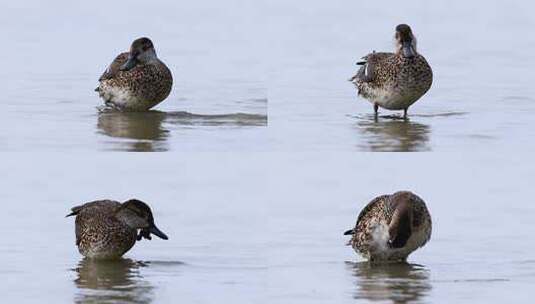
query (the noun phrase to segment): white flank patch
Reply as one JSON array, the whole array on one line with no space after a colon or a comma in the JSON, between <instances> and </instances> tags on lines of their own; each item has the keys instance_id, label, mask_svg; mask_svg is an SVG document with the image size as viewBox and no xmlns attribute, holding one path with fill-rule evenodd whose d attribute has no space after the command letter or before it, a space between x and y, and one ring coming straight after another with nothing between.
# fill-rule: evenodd
<instances>
[{"instance_id":1,"label":"white flank patch","mask_svg":"<svg viewBox=\"0 0 535 304\"><path fill-rule=\"evenodd\" d=\"M109 91L111 96L110 101L120 106L125 107L129 104L133 97L128 90L123 89L115 87L111 87Z\"/></svg>"},{"instance_id":2,"label":"white flank patch","mask_svg":"<svg viewBox=\"0 0 535 304\"><path fill-rule=\"evenodd\" d=\"M110 102L114 104L120 108L137 108L141 104L139 99L135 96L131 94L129 90L122 88L110 86L101 86L103 100Z\"/></svg>"},{"instance_id":3,"label":"white flank patch","mask_svg":"<svg viewBox=\"0 0 535 304\"><path fill-rule=\"evenodd\" d=\"M400 94L395 94L391 93L389 89L374 89L370 94L374 97L368 100L372 103L376 103L383 108L391 110L401 110L407 108L415 102L420 96L409 95L403 96L398 95Z\"/></svg>"},{"instance_id":4,"label":"white flank patch","mask_svg":"<svg viewBox=\"0 0 535 304\"><path fill-rule=\"evenodd\" d=\"M389 234L387 225L383 223L376 224L372 232L372 238L373 242L372 246L376 251L382 255L387 253L390 250L388 246L388 242L390 237Z\"/></svg>"}]
</instances>

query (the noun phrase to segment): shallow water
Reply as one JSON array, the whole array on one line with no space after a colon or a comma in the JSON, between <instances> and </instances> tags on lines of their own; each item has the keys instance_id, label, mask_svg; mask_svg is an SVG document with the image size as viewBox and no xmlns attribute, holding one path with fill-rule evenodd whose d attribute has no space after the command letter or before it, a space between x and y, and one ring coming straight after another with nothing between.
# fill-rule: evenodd
<instances>
[{"instance_id":1,"label":"shallow water","mask_svg":"<svg viewBox=\"0 0 535 304\"><path fill-rule=\"evenodd\" d=\"M372 301L383 303L484 303L528 302L529 288L535 281L534 244L530 240L532 216L535 208L527 202L532 192L529 185L533 177L533 166L529 163L512 160L505 156L448 154L392 154L317 153L276 156L277 167L271 169L270 188L270 222L269 284L270 303L348 303ZM369 265L361 260L346 243L349 238L342 235L344 231L353 227L360 210L377 195L391 193L403 189L411 189L425 200L432 215L433 233L429 243L409 257L409 265Z\"/></svg>"},{"instance_id":2,"label":"shallow water","mask_svg":"<svg viewBox=\"0 0 535 304\"><path fill-rule=\"evenodd\" d=\"M395 1L371 2L334 0L330 1L274 1L273 8L277 13L271 17L271 29L276 41L272 50L275 62L271 68L272 77L269 84L270 106L270 131L275 133L282 150L331 151L456 151L493 149L508 146L533 148L535 123L532 117L535 107L533 79L535 42L530 32L535 26L535 20L529 12L535 8L529 1ZM434 77L431 90L409 109L409 122L384 116L402 116L401 111L380 110L379 122L373 122L373 107L368 101L356 96L356 88L347 80L357 72L356 61L371 51L393 51L394 27L400 23L409 23L418 39L418 49L432 66Z\"/></svg>"},{"instance_id":3,"label":"shallow water","mask_svg":"<svg viewBox=\"0 0 535 304\"><path fill-rule=\"evenodd\" d=\"M247 127L267 127L267 116L262 114L235 113L231 114L195 114L181 111L174 112L151 111L144 113L130 113L110 112L98 113L97 132L108 137L104 150L131 151L166 151L170 150L172 134L178 134L182 141L190 133L194 132L198 135L204 132L215 132L214 127L225 136L229 132L227 143L233 139L236 129ZM200 145L191 137L192 145ZM219 149L225 149L230 148L223 146Z\"/></svg>"},{"instance_id":4,"label":"shallow water","mask_svg":"<svg viewBox=\"0 0 535 304\"><path fill-rule=\"evenodd\" d=\"M140 1L134 1L120 18L111 18L108 11L125 9L123 5L99 1L77 5L64 0L44 3L35 0L19 3L3 3L1 13L3 30L10 39L10 47L4 49L6 61L0 75L6 85L0 98L0 109L3 114L0 142L1 150L101 151L193 151L266 150L289 151L438 151L487 150L502 147L529 148L535 137L535 123L530 114L535 110L535 88L531 85L535 45L530 30L535 24L529 13L534 6L528 1L435 1L389 2L385 5L344 1L229 1L220 4L209 1L184 2L166 1L149 9ZM153 110L163 112L186 112L198 115L237 115L241 113L259 115L267 122L269 97L269 125L236 122L222 125L202 124L186 127L163 119L160 126L155 116L147 115L147 134L157 129L166 134L153 139L128 135L130 131L118 117L115 128L122 136L108 135L99 128L100 116L97 109L102 103L93 90L99 76L116 54L127 49L131 41L142 34L154 39L159 56L168 64L174 75L174 88L169 98ZM395 118L401 114L383 110L378 122L373 122L372 105L356 96L356 90L348 80L356 71L355 61L372 50L390 51L393 47L393 28L400 22L410 22L419 41L419 50L433 66L434 82L430 91L410 109L408 123Z\"/></svg>"},{"instance_id":5,"label":"shallow water","mask_svg":"<svg viewBox=\"0 0 535 304\"><path fill-rule=\"evenodd\" d=\"M71 156L46 153L41 156L26 154L18 155L20 162L0 161L1 172L10 172L10 178L1 180L5 190L0 195L6 220L0 222L0 228L7 232L0 246L0 274L2 301L9 303L15 302L88 303L173 303L178 300L190 303L213 303L223 298L236 303L259 302L265 295L264 275L266 270L264 226L265 221L262 196L266 184L265 169L255 165L254 158L248 155L234 156L221 153L211 154L166 154L160 158L137 154L124 154L120 159L113 154ZM65 216L73 206L88 201L107 198L123 201L135 197L149 203L153 211L156 225L170 237L167 241L154 238L150 241L139 242L119 262L99 263L84 260L75 247L74 218Z\"/></svg>"},{"instance_id":6,"label":"shallow water","mask_svg":"<svg viewBox=\"0 0 535 304\"><path fill-rule=\"evenodd\" d=\"M352 303L356 300L371 300L388 303L474 303L526 302L535 278L534 244L531 240L533 204L529 204L534 168L532 164L492 155L376 154L362 153L359 158L352 153L327 154L246 153L175 153L156 156L129 154L117 159L114 154L70 156L46 154L39 156L28 154L17 155L19 162L0 160L0 170L10 173L0 194L5 216L0 229L6 232L0 245L0 276L3 301L29 303L45 298L49 302L110 302L122 300L134 303L173 303L179 300L190 303L212 303L223 299L237 303ZM409 189L420 195L427 203L433 218L433 234L430 243L409 257L408 264L381 266L366 264L346 244L348 238L342 233L354 225L358 212L376 195L393 192L401 189ZM74 219L64 217L72 206L95 199L110 198L122 201L136 196L151 205L157 226L169 236L169 240L141 241L117 263L96 263L85 260L79 255L74 243Z\"/></svg>"},{"instance_id":7,"label":"shallow water","mask_svg":"<svg viewBox=\"0 0 535 304\"><path fill-rule=\"evenodd\" d=\"M3 218L0 228L4 233L0 248L0 291L6 303L94 303L212 303L216 302L253 303L475 303L526 302L535 280L532 233L534 207L530 202L534 168L529 154L535 139L533 69L532 4L524 1L389 2L383 5L345 1L199 1L191 2L161 1L148 7L146 1L72 3L66 0L32 1L0 3L0 27L10 43L3 50L5 60L0 76L4 84L0 102L0 150L14 151L1 154ZM376 120L370 104L358 99L348 79L356 70L355 61L370 50L391 50L394 26L402 22L410 23L419 39L419 50L432 64L435 78L432 90L411 108L407 122L394 112L382 111ZM433 235L430 243L410 256L408 264L370 265L355 255L342 233L353 226L360 209L376 195L410 189L425 199L433 217ZM135 197L150 203L158 225L171 239L139 242L121 261L99 264L80 257L74 244L74 219L64 217L72 206L104 197L122 201ZM93 90L100 74L117 53L125 50L133 39L143 35L150 36L175 77L172 96L148 113L99 112L101 102ZM429 154L355 153L363 151L455 151ZM93 151L165 151L174 153L97 153Z\"/></svg>"},{"instance_id":8,"label":"shallow water","mask_svg":"<svg viewBox=\"0 0 535 304\"><path fill-rule=\"evenodd\" d=\"M12 151L44 150L53 151L186 151L264 150L267 143L267 122L268 106L266 77L259 49L262 28L258 23L262 18L262 6L244 1L229 1L224 4L201 1L189 2L163 1L149 7L145 1L112 2L99 0L76 4L65 0L42 1L31 0L20 2L5 2L0 5L0 24L4 35L9 37L9 47L4 48L3 57L7 58L0 74L0 79L4 84L0 98L0 110L3 114L0 131L1 149ZM151 113L102 116L97 108L103 104L94 90L102 73L117 54L128 49L134 39L146 35L153 40L158 55L172 71L174 83L171 95L153 110L166 113L158 116ZM188 118L176 113L191 113L194 117ZM216 119L209 115L223 115Z\"/></svg>"}]
</instances>

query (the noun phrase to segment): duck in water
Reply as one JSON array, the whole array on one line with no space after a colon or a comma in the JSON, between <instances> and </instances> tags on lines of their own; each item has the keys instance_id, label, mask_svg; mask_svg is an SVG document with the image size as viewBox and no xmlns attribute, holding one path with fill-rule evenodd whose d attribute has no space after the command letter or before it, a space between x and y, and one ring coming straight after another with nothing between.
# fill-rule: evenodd
<instances>
[{"instance_id":1,"label":"duck in water","mask_svg":"<svg viewBox=\"0 0 535 304\"><path fill-rule=\"evenodd\" d=\"M411 28L405 24L401 24L396 27L395 39L396 43L396 53L378 52L373 52L363 57L363 61L356 63L361 66L356 75L349 80L357 86L359 95L373 103L375 115L377 116L379 107L391 110L404 110L404 118L407 118L407 109L426 93L431 87L433 76L431 67L423 56L417 52L417 48L416 39L412 32Z\"/></svg>"},{"instance_id":2,"label":"duck in water","mask_svg":"<svg viewBox=\"0 0 535 304\"><path fill-rule=\"evenodd\" d=\"M431 236L432 226L431 217L424 201L416 195L407 191L401 191L390 195L383 195L375 198L360 212L355 227L345 232L344 235L351 235L352 237L348 244L352 246L355 251L371 262L401 262L406 261L408 255L428 242Z\"/></svg>"},{"instance_id":3,"label":"duck in water","mask_svg":"<svg viewBox=\"0 0 535 304\"><path fill-rule=\"evenodd\" d=\"M151 240L151 233L165 240L169 239L165 234L156 227L150 207L143 202L136 199L132 199L122 203L110 200L103 200L90 202L79 206L73 207L67 216L76 216L75 223L76 244L80 253L86 257L96 259L115 259L119 258L134 246L135 242L145 238Z\"/></svg>"},{"instance_id":4,"label":"duck in water","mask_svg":"<svg viewBox=\"0 0 535 304\"><path fill-rule=\"evenodd\" d=\"M157 56L153 44L150 39L143 37L135 40L132 44L129 52L120 53L102 75L99 79L99 86L95 89L108 107L123 111L146 111L155 106L167 98L171 91L173 81L171 72L167 67Z\"/></svg>"}]
</instances>

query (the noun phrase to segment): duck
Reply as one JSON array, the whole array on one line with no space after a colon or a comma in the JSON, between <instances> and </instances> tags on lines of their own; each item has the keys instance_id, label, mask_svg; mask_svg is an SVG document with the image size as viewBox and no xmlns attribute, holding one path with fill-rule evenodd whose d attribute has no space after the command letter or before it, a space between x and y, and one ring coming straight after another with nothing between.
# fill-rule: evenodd
<instances>
[{"instance_id":1,"label":"duck","mask_svg":"<svg viewBox=\"0 0 535 304\"><path fill-rule=\"evenodd\" d=\"M122 203L111 200L97 200L73 207L67 217L71 216L75 216L75 225L76 245L81 255L87 258L101 260L118 259L133 247L136 242L145 239L151 240L151 234L155 235L162 239L167 240L168 236L156 227L151 209L146 203L136 199L131 199Z\"/></svg>"},{"instance_id":2,"label":"duck","mask_svg":"<svg viewBox=\"0 0 535 304\"><path fill-rule=\"evenodd\" d=\"M99 79L99 85L95 90L104 101L106 108L124 111L146 111L152 108L167 98L171 92L173 81L172 73L166 65L158 58L152 41L146 37L136 39L132 43L129 52L124 52L118 55L104 72Z\"/></svg>"},{"instance_id":3,"label":"duck","mask_svg":"<svg viewBox=\"0 0 535 304\"><path fill-rule=\"evenodd\" d=\"M431 87L433 80L433 75L431 67L426 60L417 50L417 41L409 25L405 24L398 24L395 30L395 53L385 52L373 52L365 56L356 64L361 66L357 72L350 80L355 85L358 90L357 95L366 99L373 104L375 116L377 117L379 107L389 110L404 110L403 118L407 119L407 114L408 108L423 96Z\"/></svg>"},{"instance_id":4,"label":"duck","mask_svg":"<svg viewBox=\"0 0 535 304\"><path fill-rule=\"evenodd\" d=\"M369 261L378 263L387 262L406 262L408 256L417 249L424 246L431 239L432 227L432 222L430 214L424 201L417 195L409 191L399 191L389 195L382 195L375 198L365 206L358 216L355 228L345 231L344 235L352 235L348 243L355 251Z\"/></svg>"}]
</instances>

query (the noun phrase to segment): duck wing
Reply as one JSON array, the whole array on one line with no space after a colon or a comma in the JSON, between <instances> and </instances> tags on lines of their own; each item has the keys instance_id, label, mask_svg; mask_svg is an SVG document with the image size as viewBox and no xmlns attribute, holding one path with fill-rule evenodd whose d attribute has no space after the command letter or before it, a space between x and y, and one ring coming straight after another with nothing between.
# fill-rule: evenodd
<instances>
[{"instance_id":1,"label":"duck wing","mask_svg":"<svg viewBox=\"0 0 535 304\"><path fill-rule=\"evenodd\" d=\"M361 58L362 60L356 63L361 66L357 72L350 80L352 82L356 84L366 82L371 82L374 80L377 73L377 67L381 65L381 63L390 57L394 55L393 53L381 52L373 52Z\"/></svg>"},{"instance_id":2,"label":"duck wing","mask_svg":"<svg viewBox=\"0 0 535 304\"><path fill-rule=\"evenodd\" d=\"M99 201L94 201L90 202L77 206L71 208L71 213L69 213L66 217L77 215L78 215L82 212L88 211L92 211L109 212L114 211L114 210L122 204L118 202L110 200L97 200Z\"/></svg>"},{"instance_id":3,"label":"duck wing","mask_svg":"<svg viewBox=\"0 0 535 304\"><path fill-rule=\"evenodd\" d=\"M118 201L105 200L96 201L90 202L71 208L71 212L66 217L72 216L76 215L75 225L76 245L79 245L81 238L81 233L83 230L83 225L88 222L92 220L95 216L103 215L107 216L113 214L117 208L121 205Z\"/></svg>"},{"instance_id":4,"label":"duck wing","mask_svg":"<svg viewBox=\"0 0 535 304\"><path fill-rule=\"evenodd\" d=\"M363 219L368 216L372 214L374 209L378 208L378 205L384 203L388 197L388 195L383 195L375 198L365 206L359 214L355 226L351 229L344 232L344 235L352 235L356 234L358 226Z\"/></svg>"},{"instance_id":5,"label":"duck wing","mask_svg":"<svg viewBox=\"0 0 535 304\"><path fill-rule=\"evenodd\" d=\"M120 70L120 67L127 61L129 54L129 52L126 52L119 54L108 67L104 72L99 79L99 81L114 78Z\"/></svg>"}]
</instances>

